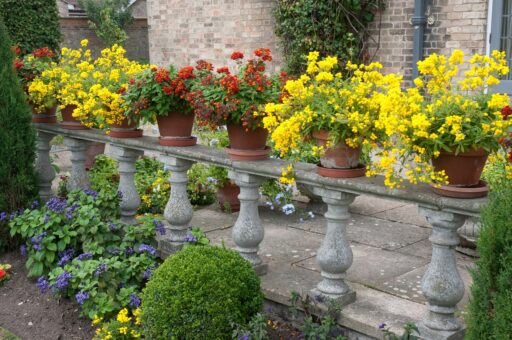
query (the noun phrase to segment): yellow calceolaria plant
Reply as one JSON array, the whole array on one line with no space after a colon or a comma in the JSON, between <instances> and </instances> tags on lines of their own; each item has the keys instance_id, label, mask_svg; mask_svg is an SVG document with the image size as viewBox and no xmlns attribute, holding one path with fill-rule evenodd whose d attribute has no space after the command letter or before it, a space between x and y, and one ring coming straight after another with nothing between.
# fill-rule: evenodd
<instances>
[{"instance_id":1,"label":"yellow calceolaria plant","mask_svg":"<svg viewBox=\"0 0 512 340\"><path fill-rule=\"evenodd\" d=\"M383 75L379 70L383 67L378 63L373 63L369 65L356 65L349 62L344 71L344 76L339 70L337 57L329 57L319 60L319 52L311 52L308 56L308 65L306 73L295 80L289 80L284 87L285 94L281 103L270 103L265 106L266 115L263 121L264 127L270 132L274 147L279 152L281 157L292 159L296 158L295 150L302 147L306 144L310 144L310 149L314 156L322 153L324 148L315 146L311 142L311 135L316 131L327 131L331 137L329 143L333 145L342 142L354 148L367 144L375 146L387 136L380 129L376 128L375 123L379 116L380 108L387 92L394 88L399 89L401 77L395 74Z\"/></svg>"},{"instance_id":2,"label":"yellow calceolaria plant","mask_svg":"<svg viewBox=\"0 0 512 340\"><path fill-rule=\"evenodd\" d=\"M421 77L414 80L415 87L402 91L395 88L388 92L382 104L379 118L375 125L393 139L394 143L384 144L377 156L372 168L366 175L384 173L386 184L390 187L398 187L406 177L411 183L432 182L439 184L447 184L447 178L443 171L436 171L431 165L431 160L439 156L441 151L460 153L476 148L492 152L498 149L500 137L505 137L512 123L511 119L505 120L500 110L509 105L509 96L488 91L488 87L499 83L499 78L508 73L504 52L495 51L489 56L474 55L469 61L469 67L460 81L456 81L460 66L465 63L463 51L455 50L450 57L434 54L417 63Z\"/></svg>"}]
</instances>

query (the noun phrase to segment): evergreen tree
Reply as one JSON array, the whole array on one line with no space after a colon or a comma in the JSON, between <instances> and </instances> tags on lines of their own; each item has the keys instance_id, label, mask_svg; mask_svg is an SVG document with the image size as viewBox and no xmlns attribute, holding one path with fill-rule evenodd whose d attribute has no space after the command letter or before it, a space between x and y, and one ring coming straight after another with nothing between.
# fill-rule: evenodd
<instances>
[{"instance_id":1,"label":"evergreen tree","mask_svg":"<svg viewBox=\"0 0 512 340\"><path fill-rule=\"evenodd\" d=\"M13 67L13 61L14 55L10 48L11 44L6 28L0 16L0 212L8 214L26 206L37 196L37 182L34 169L35 151L35 130L31 123L31 116L27 101ZM9 244L5 215L0 213L0 251Z\"/></svg>"},{"instance_id":2,"label":"evergreen tree","mask_svg":"<svg viewBox=\"0 0 512 340\"><path fill-rule=\"evenodd\" d=\"M59 18L56 0L0 0L0 16L3 16L12 43L19 46L22 54L26 54L38 48L48 47L56 52L59 48L61 37L59 22Z\"/></svg>"},{"instance_id":3,"label":"evergreen tree","mask_svg":"<svg viewBox=\"0 0 512 340\"><path fill-rule=\"evenodd\" d=\"M489 198L489 202L482 212L482 228L478 243L478 249L481 256L473 273L473 282L469 307L468 327L465 339L475 340L488 339L509 339L512 335L512 184L510 180L493 189Z\"/></svg>"}]
</instances>

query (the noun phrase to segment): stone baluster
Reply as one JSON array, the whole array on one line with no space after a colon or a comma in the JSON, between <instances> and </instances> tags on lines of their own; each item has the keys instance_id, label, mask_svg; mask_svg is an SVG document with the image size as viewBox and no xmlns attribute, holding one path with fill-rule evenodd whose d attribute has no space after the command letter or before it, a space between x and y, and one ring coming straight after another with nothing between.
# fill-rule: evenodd
<instances>
[{"instance_id":1,"label":"stone baluster","mask_svg":"<svg viewBox=\"0 0 512 340\"><path fill-rule=\"evenodd\" d=\"M74 190L79 188L82 189L86 189L90 188L90 183L87 172L85 166L86 152L89 142L84 140L77 139L68 137L64 137L64 142L71 152L71 161L72 165L71 174L68 180L67 187L68 191Z\"/></svg>"},{"instance_id":2,"label":"stone baluster","mask_svg":"<svg viewBox=\"0 0 512 340\"><path fill-rule=\"evenodd\" d=\"M346 272L350 267L353 261L353 255L346 234L347 221L350 219L349 206L354 200L356 195L348 193L319 188L315 188L314 192L322 197L323 201L327 204L327 212L324 214L327 221L327 228L325 236L317 253L317 261L321 270L322 281L309 293L315 298L321 297L334 300L341 305L345 305L354 302L356 298L356 293L349 287L345 281Z\"/></svg>"},{"instance_id":3,"label":"stone baluster","mask_svg":"<svg viewBox=\"0 0 512 340\"><path fill-rule=\"evenodd\" d=\"M262 177L236 171L229 171L229 176L240 188L240 193L238 197L240 201L240 212L233 228L232 235L233 240L236 245L236 249L240 254L244 258L252 264L253 268L258 275L263 275L267 273L268 265L264 263L258 254L259 246L264 237L264 230L261 224L258 209L258 201L260 197L259 189L263 179Z\"/></svg>"},{"instance_id":4,"label":"stone baluster","mask_svg":"<svg viewBox=\"0 0 512 340\"><path fill-rule=\"evenodd\" d=\"M139 195L136 188L134 179L135 167L135 163L140 156L143 155L143 151L135 150L117 146L112 146L111 151L112 151L112 155L118 162L118 168L120 177L118 190L122 196L122 199L120 204L121 214L121 222L128 224L136 224L137 222L134 216L141 202Z\"/></svg>"},{"instance_id":5,"label":"stone baluster","mask_svg":"<svg viewBox=\"0 0 512 340\"><path fill-rule=\"evenodd\" d=\"M166 236L159 238L159 246L161 253L165 256L174 253L182 248L193 214L193 209L187 194L187 185L188 181L187 172L194 162L174 157L164 156L163 161L171 172L169 180L171 187L170 197L165 208L164 215L166 222Z\"/></svg>"},{"instance_id":6,"label":"stone baluster","mask_svg":"<svg viewBox=\"0 0 512 340\"><path fill-rule=\"evenodd\" d=\"M464 284L457 269L455 253L455 248L459 243L459 238L457 231L464 223L466 217L461 215L427 208L420 206L419 211L433 227L432 233L429 239L432 244L432 254L431 261L423 277L421 285L423 294L429 303L429 310L419 326L421 337L428 339L455 339L462 338L464 331L459 321L455 316L456 305L462 298L464 294Z\"/></svg>"},{"instance_id":7,"label":"stone baluster","mask_svg":"<svg viewBox=\"0 0 512 340\"><path fill-rule=\"evenodd\" d=\"M39 190L39 195L42 200L46 201L53 195L51 190L52 182L55 177L55 171L51 163L50 154L50 148L51 150L50 142L54 136L53 134L46 133L38 130L37 137L37 156L35 164L37 174Z\"/></svg>"}]
</instances>

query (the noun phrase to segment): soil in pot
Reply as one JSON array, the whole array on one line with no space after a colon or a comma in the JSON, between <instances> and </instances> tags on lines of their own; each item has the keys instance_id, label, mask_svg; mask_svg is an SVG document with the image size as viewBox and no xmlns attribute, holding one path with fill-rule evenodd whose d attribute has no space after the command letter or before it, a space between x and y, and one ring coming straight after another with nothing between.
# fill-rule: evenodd
<instances>
[{"instance_id":1,"label":"soil in pot","mask_svg":"<svg viewBox=\"0 0 512 340\"><path fill-rule=\"evenodd\" d=\"M227 150L231 160L246 161L263 160L268 158L271 150L266 144L268 136L268 131L261 127L254 129L246 129L240 124L231 124L233 123L227 125L228 134L230 145Z\"/></svg>"},{"instance_id":2,"label":"soil in pot","mask_svg":"<svg viewBox=\"0 0 512 340\"><path fill-rule=\"evenodd\" d=\"M171 112L166 116L157 116L157 121L160 134L159 143L160 145L169 146L191 146L196 145L197 141L196 137L192 136L191 137L194 120L194 113Z\"/></svg>"},{"instance_id":3,"label":"soil in pot","mask_svg":"<svg viewBox=\"0 0 512 340\"><path fill-rule=\"evenodd\" d=\"M237 185L232 182L226 182L223 186L218 188L216 195L220 208L224 212L230 212L232 213L240 211L240 202L238 196L240 193L240 189Z\"/></svg>"},{"instance_id":4,"label":"soil in pot","mask_svg":"<svg viewBox=\"0 0 512 340\"><path fill-rule=\"evenodd\" d=\"M81 123L80 120L76 119L72 114L76 107L75 105L68 105L61 109L62 120L63 119L60 123L61 128L76 130L89 129Z\"/></svg>"}]
</instances>

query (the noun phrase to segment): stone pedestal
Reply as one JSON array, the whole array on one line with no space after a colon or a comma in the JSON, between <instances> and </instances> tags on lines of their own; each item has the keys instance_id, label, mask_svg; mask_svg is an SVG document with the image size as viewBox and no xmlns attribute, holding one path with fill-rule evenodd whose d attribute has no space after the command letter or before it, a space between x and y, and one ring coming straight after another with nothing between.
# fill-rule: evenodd
<instances>
[{"instance_id":1,"label":"stone pedestal","mask_svg":"<svg viewBox=\"0 0 512 340\"><path fill-rule=\"evenodd\" d=\"M419 211L433 227L432 233L429 239L432 244L432 254L431 261L421 283L422 291L429 304L429 310L418 326L421 336L430 339L462 339L464 332L461 324L455 315L456 305L462 298L464 294L464 284L457 269L455 253L455 248L459 243L459 237L456 230L463 225L466 218L462 215L421 207Z\"/></svg>"},{"instance_id":2,"label":"stone pedestal","mask_svg":"<svg viewBox=\"0 0 512 340\"><path fill-rule=\"evenodd\" d=\"M35 164L35 168L37 173L38 184L39 188L39 195L42 201L47 201L53 194L51 188L53 179L55 178L55 171L51 163L50 154L50 148L51 150L50 142L54 136L53 134L49 134L44 132L38 131L37 136L37 156Z\"/></svg>"},{"instance_id":3,"label":"stone pedestal","mask_svg":"<svg viewBox=\"0 0 512 340\"><path fill-rule=\"evenodd\" d=\"M184 239L187 234L188 228L193 215L193 208L189 200L187 193L187 186L188 180L187 173L188 169L192 166L193 162L175 157L163 156L162 160L167 166L171 172L169 180L171 187L170 197L164 211L165 225L167 231L164 237L159 237L159 245L160 251L163 257L174 253L180 250L184 243Z\"/></svg>"},{"instance_id":4,"label":"stone pedestal","mask_svg":"<svg viewBox=\"0 0 512 340\"><path fill-rule=\"evenodd\" d=\"M267 273L268 265L264 263L258 254L259 246L264 237L264 230L261 224L258 209L258 201L260 197L259 190L263 177L256 176L241 172L233 171L229 171L229 178L233 180L240 188L240 193L238 197L240 201L240 211L232 233L233 240L236 245L236 249L240 254L244 258L251 263L254 269L258 275L263 275Z\"/></svg>"},{"instance_id":5,"label":"stone pedestal","mask_svg":"<svg viewBox=\"0 0 512 340\"><path fill-rule=\"evenodd\" d=\"M122 199L120 204L121 214L121 222L127 224L136 224L137 222L135 218L136 212L141 202L139 195L135 186L134 176L135 170L135 163L138 158L143 155L143 151L134 150L116 146L112 146L111 149L112 155L118 162L118 167L120 178L118 190L122 194Z\"/></svg>"},{"instance_id":6,"label":"stone pedestal","mask_svg":"<svg viewBox=\"0 0 512 340\"><path fill-rule=\"evenodd\" d=\"M71 152L71 157L70 157L72 165L71 174L68 180L67 186L67 190L70 191L77 189L90 189L90 183L86 169L85 165L85 161L86 157L85 155L89 142L84 140L77 139L68 137L64 137L64 144L68 147Z\"/></svg>"},{"instance_id":7,"label":"stone pedestal","mask_svg":"<svg viewBox=\"0 0 512 340\"><path fill-rule=\"evenodd\" d=\"M349 206L354 200L357 195L324 189L315 188L315 193L321 196L328 208L325 217L327 221L327 230L323 241L317 253L317 261L321 270L321 274L323 279L310 293L315 299L331 299L336 301L341 305L346 305L355 301L356 293L345 283L346 272L350 267L353 261L353 254L346 236L346 231L347 221L350 219Z\"/></svg>"}]
</instances>

